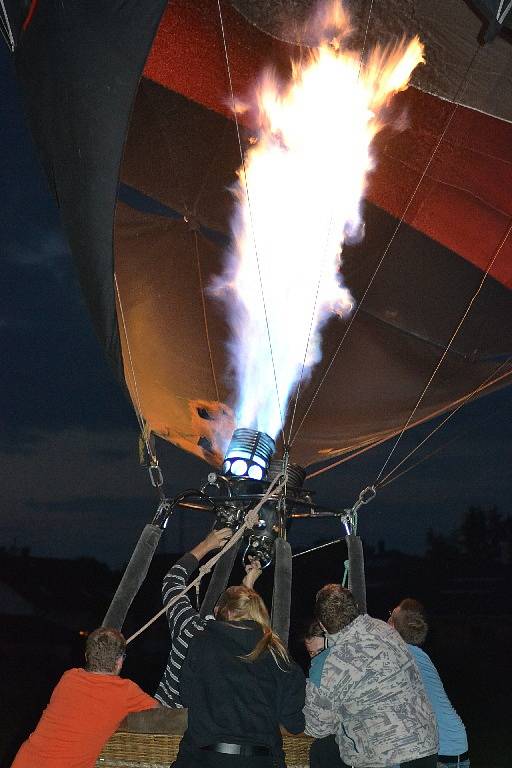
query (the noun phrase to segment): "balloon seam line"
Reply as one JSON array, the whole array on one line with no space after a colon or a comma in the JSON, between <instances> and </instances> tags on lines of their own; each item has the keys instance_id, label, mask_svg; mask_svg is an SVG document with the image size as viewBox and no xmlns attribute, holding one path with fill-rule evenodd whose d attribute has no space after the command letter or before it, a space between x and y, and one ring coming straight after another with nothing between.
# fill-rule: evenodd
<instances>
[{"instance_id":1,"label":"balloon seam line","mask_svg":"<svg viewBox=\"0 0 512 768\"><path fill-rule=\"evenodd\" d=\"M510 358L502 364L476 388L457 401L453 401L452 405L458 404L456 408L452 411L437 425L431 431L428 435L382 478L378 482L378 487L382 487L390 482L389 478L395 473L397 469L401 466L456 414L476 395L491 386L508 377L512 373L511 369L497 378L491 378L502 368L509 362Z\"/></svg>"},{"instance_id":2,"label":"balloon seam line","mask_svg":"<svg viewBox=\"0 0 512 768\"><path fill-rule=\"evenodd\" d=\"M205 330L206 339L208 350L213 381L216 394L217 402L220 403L218 384L215 369L212 349L207 316L203 282L198 243L198 238L197 231L194 231L195 250L199 284L201 296L202 308Z\"/></svg>"},{"instance_id":3,"label":"balloon seam line","mask_svg":"<svg viewBox=\"0 0 512 768\"><path fill-rule=\"evenodd\" d=\"M151 447L142 413L139 391L131 351L127 330L122 302L116 273L114 271L114 282L119 305L124 335L126 343L135 393L137 404L132 401L139 426L142 438L146 446L147 451L152 460L156 462L156 455Z\"/></svg>"},{"instance_id":4,"label":"balloon seam line","mask_svg":"<svg viewBox=\"0 0 512 768\"><path fill-rule=\"evenodd\" d=\"M377 447L398 435L399 430L381 439L364 446L359 450L355 450L347 456L344 456L340 459L311 473L306 474L308 479L314 478L343 464L355 458L364 453ZM484 383L471 392L454 401L451 405L459 404L461 400L470 399L473 394L477 394L482 389L484 389L497 383L508 376L512 371L508 371L497 379L489 381L484 379ZM412 426L419 426L428 420L441 414L445 410L444 408L428 417L416 421ZM495 370L493 375L499 371L502 367L512 360L512 356L505 361ZM398 467L396 467L388 473L391 474ZM457 409L450 414L452 415L459 409ZM415 448L409 455L414 453ZM425 438L424 443L429 438ZM381 483L378 487L383 487Z\"/></svg>"},{"instance_id":5,"label":"balloon seam line","mask_svg":"<svg viewBox=\"0 0 512 768\"><path fill-rule=\"evenodd\" d=\"M453 109L416 186L386 247L376 267L364 292L362 297L348 323L348 325L318 385L290 444L292 445L296 438L299 431L302 427L333 364L369 291L383 263L411 205L428 171L450 126L459 107L459 103L455 103L454 109ZM468 66L454 97L456 99L466 83L470 71L479 52L477 48Z\"/></svg>"},{"instance_id":6,"label":"balloon seam line","mask_svg":"<svg viewBox=\"0 0 512 768\"><path fill-rule=\"evenodd\" d=\"M280 400L276 369L265 297L256 241L248 183L246 171L245 159L242 146L240 130L237 113L226 39L223 19L221 7L221 0L217 0L218 9L221 28L224 52L228 77L231 99L242 166L245 189L251 223L251 230L257 267L266 326L275 384L277 402L280 415L283 445L285 445L284 418Z\"/></svg>"},{"instance_id":7,"label":"balloon seam line","mask_svg":"<svg viewBox=\"0 0 512 768\"><path fill-rule=\"evenodd\" d=\"M473 304L480 293L487 277L509 235L512 230L512 220L507 230L493 256L489 262L485 272L475 292L470 300L449 341L447 346L435 367L417 402L402 429L388 456L375 480L374 485L378 485L384 471L392 456L403 436L422 401L433 380L437 374L447 355L454 340L472 308Z\"/></svg>"},{"instance_id":8,"label":"balloon seam line","mask_svg":"<svg viewBox=\"0 0 512 768\"><path fill-rule=\"evenodd\" d=\"M297 386L288 434L288 444L291 445L292 435L294 422L302 385L305 365L308 352L317 304L321 281L323 276L323 272L318 279L314 305L312 313L301 371ZM358 76L359 81L362 68L370 22L373 8L374 0L371 0L360 57L359 61ZM331 215L329 223L324 252L324 266L327 249L327 246L332 227L334 215Z\"/></svg>"}]
</instances>

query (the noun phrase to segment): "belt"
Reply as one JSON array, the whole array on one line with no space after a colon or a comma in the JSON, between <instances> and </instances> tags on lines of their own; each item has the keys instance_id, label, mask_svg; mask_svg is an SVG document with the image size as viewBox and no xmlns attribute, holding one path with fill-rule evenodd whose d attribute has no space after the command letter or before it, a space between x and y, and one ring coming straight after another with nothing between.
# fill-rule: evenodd
<instances>
[{"instance_id":1,"label":"belt","mask_svg":"<svg viewBox=\"0 0 512 768\"><path fill-rule=\"evenodd\" d=\"M448 765L452 764L457 765L457 763L468 759L469 755L469 750L463 753L458 755L438 755L436 760L440 763Z\"/></svg>"},{"instance_id":2,"label":"belt","mask_svg":"<svg viewBox=\"0 0 512 768\"><path fill-rule=\"evenodd\" d=\"M265 755L271 755L272 751L270 747L261 745L239 744L219 742L209 745L200 747L204 750L227 754L244 756Z\"/></svg>"}]
</instances>

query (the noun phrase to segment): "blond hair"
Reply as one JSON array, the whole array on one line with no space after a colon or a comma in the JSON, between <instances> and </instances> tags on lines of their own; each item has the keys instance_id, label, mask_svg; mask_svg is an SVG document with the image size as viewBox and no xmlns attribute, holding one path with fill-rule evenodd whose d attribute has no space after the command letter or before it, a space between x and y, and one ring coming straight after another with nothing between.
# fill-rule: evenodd
<instances>
[{"instance_id":1,"label":"blond hair","mask_svg":"<svg viewBox=\"0 0 512 768\"><path fill-rule=\"evenodd\" d=\"M251 663L257 660L265 651L269 651L277 664L280 658L288 664L290 660L287 650L279 638L271 629L268 611L260 595L252 589L241 585L230 587L221 595L216 607L216 619L228 622L237 622L247 620L251 620L257 623L261 628L263 633L262 637L251 652L246 655L239 657L244 661Z\"/></svg>"}]
</instances>

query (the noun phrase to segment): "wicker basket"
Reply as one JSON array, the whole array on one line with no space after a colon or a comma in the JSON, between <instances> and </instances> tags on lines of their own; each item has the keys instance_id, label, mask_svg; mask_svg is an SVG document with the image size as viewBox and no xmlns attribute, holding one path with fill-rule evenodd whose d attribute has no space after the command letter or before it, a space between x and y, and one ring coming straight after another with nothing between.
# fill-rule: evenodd
<instances>
[{"instance_id":1,"label":"wicker basket","mask_svg":"<svg viewBox=\"0 0 512 768\"><path fill-rule=\"evenodd\" d=\"M182 736L178 735L147 733L138 733L117 731L105 745L96 766L107 768L167 768L176 758Z\"/></svg>"},{"instance_id":2,"label":"wicker basket","mask_svg":"<svg viewBox=\"0 0 512 768\"><path fill-rule=\"evenodd\" d=\"M179 734L129 732L120 730L115 733L104 747L97 764L98 768L169 768L170 763L176 758L181 738ZM306 736L284 737L283 741L287 764L288 768L309 768L309 749L312 739Z\"/></svg>"}]
</instances>

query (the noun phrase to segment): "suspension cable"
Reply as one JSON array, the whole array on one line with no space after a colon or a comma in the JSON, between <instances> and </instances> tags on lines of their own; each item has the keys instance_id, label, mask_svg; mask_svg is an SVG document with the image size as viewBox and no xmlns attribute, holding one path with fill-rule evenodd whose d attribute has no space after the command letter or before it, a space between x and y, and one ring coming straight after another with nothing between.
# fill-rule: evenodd
<instances>
[{"instance_id":1,"label":"suspension cable","mask_svg":"<svg viewBox=\"0 0 512 768\"><path fill-rule=\"evenodd\" d=\"M462 434L466 434L471 430L464 430L426 455L413 464L406 468L401 472L392 476L394 472L428 440L436 432L476 394L486 388L495 384L504 379L512 374L512 370L508 370L500 376L491 380L489 377L476 389L464 396L460 405L445 418L441 424L437 425L435 429L392 470L376 485L376 488L383 488L390 484L443 450L449 445L461 437ZM299 557L343 541L343 539L337 539L293 555L293 557ZM313 477L334 467L341 462L338 462L308 476ZM496 369L493 375L495 374L512 360L512 357L510 357ZM488 419L492 417L495 414L489 414ZM347 460L353 456L344 459ZM369 448L374 447L372 444Z\"/></svg>"},{"instance_id":2,"label":"suspension cable","mask_svg":"<svg viewBox=\"0 0 512 768\"><path fill-rule=\"evenodd\" d=\"M169 600L160 611L159 611L149 620L126 640L126 644L132 642L135 638L141 634L190 590L200 584L203 577L210 572L213 567L222 556L241 539L244 534L246 529L252 527L259 522L259 511L268 500L272 494L280 492L284 486L285 480L282 475L278 475L274 479L261 499L252 510L248 512L241 526L218 552L199 568L199 575L185 587L180 593Z\"/></svg>"},{"instance_id":3,"label":"suspension cable","mask_svg":"<svg viewBox=\"0 0 512 768\"><path fill-rule=\"evenodd\" d=\"M279 392L279 388L275 361L270 330L269 319L265 298L261 268L258 252L248 182L245 158L243 150L235 97L229 60L227 44L221 5L221 0L217 0L218 10L222 34L223 46L227 70L232 107L235 121L237 138L241 160L245 190L248 207L254 251L255 255L263 307L272 366L276 391L276 396L281 422L281 432L283 444L286 446L284 428L284 417Z\"/></svg>"},{"instance_id":4,"label":"suspension cable","mask_svg":"<svg viewBox=\"0 0 512 768\"><path fill-rule=\"evenodd\" d=\"M426 393L444 361L451 347L453 342L469 313L484 284L486 279L496 260L512 229L512 220L504 236L499 244L484 273L479 284L468 305L457 325L442 355L409 416L395 442L389 454L375 480L373 485L377 485L383 474L390 460L421 403Z\"/></svg>"},{"instance_id":5,"label":"suspension cable","mask_svg":"<svg viewBox=\"0 0 512 768\"><path fill-rule=\"evenodd\" d=\"M326 243L324 248L323 269L318 279L315 297L307 339L300 375L296 390L288 434L288 441L291 445L291 440L296 412L302 385L305 367L314 321L320 287L324 272L327 253L327 248L330 237L333 220L333 216L331 213L326 239ZM359 64L357 80L359 80L366 48L367 37L371 18L374 0L371 0L364 36L363 43L359 59Z\"/></svg>"},{"instance_id":6,"label":"suspension cable","mask_svg":"<svg viewBox=\"0 0 512 768\"><path fill-rule=\"evenodd\" d=\"M324 548L331 546L335 544L342 543L345 539L340 538L311 548L294 554L292 555L292 559L303 556Z\"/></svg>"},{"instance_id":7,"label":"suspension cable","mask_svg":"<svg viewBox=\"0 0 512 768\"><path fill-rule=\"evenodd\" d=\"M368 15L367 20L360 57L358 75L358 81L360 76L362 67L364 55L366 50L367 39L370 23L374 2L374 0L371 0L370 7Z\"/></svg>"},{"instance_id":8,"label":"suspension cable","mask_svg":"<svg viewBox=\"0 0 512 768\"><path fill-rule=\"evenodd\" d=\"M418 460L398 474L391 476L401 464L423 445L438 430L469 401L470 398L482 390L499 382L512 374L512 370L508 370L500 376L490 381L488 380L463 398L463 402L453 411L414 449L399 464L382 479L376 487L380 488L384 488L443 450L457 440L463 435L474 429L474 425L468 429L463 430L446 442ZM300 557L335 544L342 543L345 539L336 539L328 542L294 554L292 557ZM496 369L495 373L512 360L512 357L510 357ZM332 465L320 471L326 471L337 465ZM495 413L490 413L486 420L489 420ZM310 477L314 476L318 473L313 473Z\"/></svg>"},{"instance_id":9,"label":"suspension cable","mask_svg":"<svg viewBox=\"0 0 512 768\"><path fill-rule=\"evenodd\" d=\"M397 480L428 460L429 460L455 442L463 435L467 434L472 429L462 430L456 435L436 448L417 460L417 461L405 468L400 472L381 484L379 488L383 488Z\"/></svg>"},{"instance_id":10,"label":"suspension cable","mask_svg":"<svg viewBox=\"0 0 512 768\"><path fill-rule=\"evenodd\" d=\"M320 287L324 273L327 254L327 248L333 220L333 216L331 215L324 249L323 266L321 273L318 279L315 297L308 333L301 369L299 380L296 387L288 434L288 444L291 445L291 440L294 422L302 385L305 367L311 338L311 334L313 329Z\"/></svg>"},{"instance_id":11,"label":"suspension cable","mask_svg":"<svg viewBox=\"0 0 512 768\"><path fill-rule=\"evenodd\" d=\"M465 435L477 428L472 424L469 428L461 430L453 437L424 456L413 464L407 467L401 472L393 476L385 482L381 484L380 488L384 488L410 471L431 458ZM492 412L486 417L485 421L489 421L496 413Z\"/></svg>"},{"instance_id":12,"label":"suspension cable","mask_svg":"<svg viewBox=\"0 0 512 768\"><path fill-rule=\"evenodd\" d=\"M364 446L358 450L353 451L348 455L342 457L334 462L307 474L307 479L312 479L333 469L381 445L399 434L399 428L393 432ZM487 380L474 390L455 401L451 403L448 407L457 405L464 399L464 403L474 395L506 378L512 371L510 371L496 379L486 383ZM415 422L412 426L416 427L440 415L446 411L445 406L436 412ZM509 362L512 358L509 358L494 371L493 376L505 365ZM438 430L442 425L438 425L431 434ZM462 406L460 406L451 414L453 415ZM412 455L416 449L413 449L409 455ZM377 487L382 487L381 483L377 483ZM426 437L422 444L428 439L430 435Z\"/></svg>"},{"instance_id":13,"label":"suspension cable","mask_svg":"<svg viewBox=\"0 0 512 768\"><path fill-rule=\"evenodd\" d=\"M145 444L147 452L152 464L158 466L156 454L151 445L147 428L143 417L139 391L135 371L129 340L122 301L117 278L117 275L114 271L114 283L121 316L121 323L125 340L133 383L136 403L132 401L136 417L139 425L141 436Z\"/></svg>"},{"instance_id":14,"label":"suspension cable","mask_svg":"<svg viewBox=\"0 0 512 768\"><path fill-rule=\"evenodd\" d=\"M382 487L390 482L389 478L437 432L457 413L475 396L479 394L486 389L507 378L512 375L512 370L509 370L496 378L492 378L499 370L509 363L512 358L508 358L508 360L501 364L496 371L481 384L458 401L459 403L456 408L452 411L437 425L431 431L428 435L382 478L377 484L378 487Z\"/></svg>"},{"instance_id":15,"label":"suspension cable","mask_svg":"<svg viewBox=\"0 0 512 768\"><path fill-rule=\"evenodd\" d=\"M396 431L364 446L357 450L355 450L332 463L318 469L313 472L307 474L307 478L308 480L318 476L347 462L368 451L373 449L386 442L398 433Z\"/></svg>"},{"instance_id":16,"label":"suspension cable","mask_svg":"<svg viewBox=\"0 0 512 768\"><path fill-rule=\"evenodd\" d=\"M197 230L193 230L196 260L199 284L200 289L203 315L206 339L211 369L213 382L215 390L217 403L220 403L218 384L215 369L208 323L204 290L200 257Z\"/></svg>"},{"instance_id":17,"label":"suspension cable","mask_svg":"<svg viewBox=\"0 0 512 768\"><path fill-rule=\"evenodd\" d=\"M406 206L376 267L365 290L350 319L339 343L331 358L329 363L323 374L317 387L290 443L292 445L308 416L322 386L339 353L365 299L397 235L422 183L457 112L459 107L457 100L465 87L469 74L481 48L477 48L470 61L456 91L454 98L454 106L439 138Z\"/></svg>"}]
</instances>

